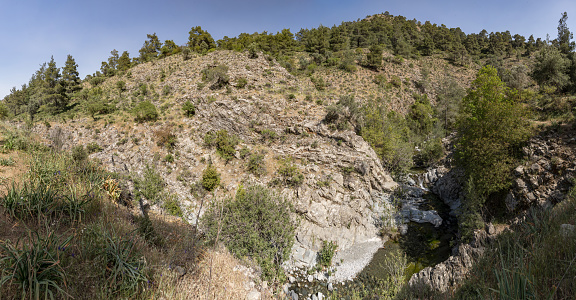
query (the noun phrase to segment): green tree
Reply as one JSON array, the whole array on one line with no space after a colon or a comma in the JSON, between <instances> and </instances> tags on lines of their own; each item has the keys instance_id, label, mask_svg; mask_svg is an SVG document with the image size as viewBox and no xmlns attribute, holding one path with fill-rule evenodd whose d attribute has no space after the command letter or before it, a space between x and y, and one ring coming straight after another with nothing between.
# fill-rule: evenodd
<instances>
[{"instance_id":1,"label":"green tree","mask_svg":"<svg viewBox=\"0 0 576 300\"><path fill-rule=\"evenodd\" d=\"M128 70L131 66L131 62L129 54L127 51L124 51L120 57L118 59L118 65L117 67L119 71L124 71Z\"/></svg>"},{"instance_id":2,"label":"green tree","mask_svg":"<svg viewBox=\"0 0 576 300\"><path fill-rule=\"evenodd\" d=\"M161 52L161 56L169 56L173 54L179 53L181 50L179 46L177 46L173 40L166 40L160 51Z\"/></svg>"},{"instance_id":3,"label":"green tree","mask_svg":"<svg viewBox=\"0 0 576 300\"><path fill-rule=\"evenodd\" d=\"M488 196L509 187L511 182L512 169L520 155L520 147L527 139L529 135L529 125L526 119L526 111L520 103L516 103L513 98L507 96L507 88L497 75L497 70L491 66L485 66L478 72L477 77L473 82L470 90L463 100L463 112L458 124L457 158L459 163L464 169L468 178L473 180L477 195Z\"/></svg>"},{"instance_id":4,"label":"green tree","mask_svg":"<svg viewBox=\"0 0 576 300\"><path fill-rule=\"evenodd\" d=\"M82 89L80 82L79 74L77 70L78 65L76 63L74 59L71 55L68 55L66 60L65 65L62 70L62 84L65 88L66 93L69 97L73 93L77 91Z\"/></svg>"},{"instance_id":5,"label":"green tree","mask_svg":"<svg viewBox=\"0 0 576 300\"><path fill-rule=\"evenodd\" d=\"M454 129L454 124L455 124L460 111L460 105L463 98L466 94L465 90L461 87L458 84L452 77L443 82L437 94L437 105L436 109L440 120L443 125L446 135Z\"/></svg>"},{"instance_id":6,"label":"green tree","mask_svg":"<svg viewBox=\"0 0 576 300\"><path fill-rule=\"evenodd\" d=\"M381 46L379 45L371 45L369 49L369 53L367 55L367 65L368 67L376 70L380 68L382 64L382 56L383 50Z\"/></svg>"},{"instance_id":7,"label":"green tree","mask_svg":"<svg viewBox=\"0 0 576 300\"><path fill-rule=\"evenodd\" d=\"M68 98L65 93L65 89L60 80L61 76L60 72L60 68L57 67L53 57L52 57L46 68L44 74L44 80L43 85L41 91L43 100L42 100L41 104L47 104L52 111L54 113L63 109L67 106L68 102Z\"/></svg>"},{"instance_id":8,"label":"green tree","mask_svg":"<svg viewBox=\"0 0 576 300\"><path fill-rule=\"evenodd\" d=\"M153 58L157 57L159 52L160 52L162 45L162 44L156 34L157 33L152 33L154 34L147 34L147 36L148 40L146 40L143 46L139 51L140 55L140 60L143 62L149 61Z\"/></svg>"},{"instance_id":9,"label":"green tree","mask_svg":"<svg viewBox=\"0 0 576 300\"><path fill-rule=\"evenodd\" d=\"M546 85L555 87L559 91L563 90L569 83L570 79L568 73L567 73L571 64L570 60L565 57L556 47L549 46L545 46L536 57L536 61L533 69L532 76L540 85Z\"/></svg>"},{"instance_id":10,"label":"green tree","mask_svg":"<svg viewBox=\"0 0 576 300\"><path fill-rule=\"evenodd\" d=\"M215 42L211 34L201 28L201 26L196 26L191 29L189 33L189 40L187 45L191 50L202 54L206 54L209 50L217 48Z\"/></svg>"},{"instance_id":11,"label":"green tree","mask_svg":"<svg viewBox=\"0 0 576 300\"><path fill-rule=\"evenodd\" d=\"M573 37L573 33L569 29L567 26L567 18L568 20L567 12L564 12L558 23L558 36L555 42L559 48L560 52L566 55L574 51L576 45L574 41L570 41Z\"/></svg>"}]
</instances>

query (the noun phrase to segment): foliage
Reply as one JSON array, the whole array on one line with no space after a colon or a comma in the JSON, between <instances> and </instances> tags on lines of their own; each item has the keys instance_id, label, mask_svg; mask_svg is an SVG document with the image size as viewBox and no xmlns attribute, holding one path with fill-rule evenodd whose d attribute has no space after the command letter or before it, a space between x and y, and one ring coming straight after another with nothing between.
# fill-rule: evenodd
<instances>
[{"instance_id":1,"label":"foliage","mask_svg":"<svg viewBox=\"0 0 576 300\"><path fill-rule=\"evenodd\" d=\"M266 170L265 169L264 155L259 153L252 153L248 158L248 160L246 164L247 171L257 176L260 176L264 174Z\"/></svg>"},{"instance_id":2,"label":"foliage","mask_svg":"<svg viewBox=\"0 0 576 300\"><path fill-rule=\"evenodd\" d=\"M212 164L209 164L203 172L202 177L202 186L205 190L209 191L213 191L220 183L220 175L216 169Z\"/></svg>"},{"instance_id":3,"label":"foliage","mask_svg":"<svg viewBox=\"0 0 576 300\"><path fill-rule=\"evenodd\" d=\"M227 161L231 160L235 154L235 147L239 144L239 139L234 135L229 135L227 130L223 129L215 132L213 131L207 133L204 137L204 143L209 147L215 147L217 152L221 157Z\"/></svg>"},{"instance_id":4,"label":"foliage","mask_svg":"<svg viewBox=\"0 0 576 300\"><path fill-rule=\"evenodd\" d=\"M536 61L533 70L532 77L541 85L548 85L556 87L560 91L567 87L570 81L570 77L568 73L570 64L570 60L567 58L555 47L547 46L536 56Z\"/></svg>"},{"instance_id":5,"label":"foliage","mask_svg":"<svg viewBox=\"0 0 576 300\"><path fill-rule=\"evenodd\" d=\"M329 242L325 240L322 243L322 247L318 254L317 262L320 267L326 268L331 266L333 257L338 246L335 242L329 241Z\"/></svg>"},{"instance_id":6,"label":"foliage","mask_svg":"<svg viewBox=\"0 0 576 300\"><path fill-rule=\"evenodd\" d=\"M140 102L133 110L132 113L135 117L135 121L140 122L152 121L156 121L158 119L159 115L155 106L149 101L142 101L144 102Z\"/></svg>"},{"instance_id":7,"label":"foliage","mask_svg":"<svg viewBox=\"0 0 576 300\"><path fill-rule=\"evenodd\" d=\"M242 77L238 79L236 84L236 88L240 88L239 89L246 87L246 86L248 83L247 79L243 77Z\"/></svg>"},{"instance_id":8,"label":"foliage","mask_svg":"<svg viewBox=\"0 0 576 300\"><path fill-rule=\"evenodd\" d=\"M66 274L61 265L60 257L62 252L70 243L72 236L62 239L59 238L54 232L50 232L46 237L42 237L36 232L29 232L26 242L21 244L19 239L14 245L8 241L0 243L0 266L7 271L0 281L0 288L7 284L15 284L20 286L21 294L21 298L38 299L43 295L44 299L54 299L56 295L63 297L68 296L63 288L66 286ZM21 249L18 245L22 245Z\"/></svg>"},{"instance_id":9,"label":"foliage","mask_svg":"<svg viewBox=\"0 0 576 300\"><path fill-rule=\"evenodd\" d=\"M86 160L88 158L88 154L86 150L83 145L78 145L74 147L73 146L71 153L71 155L74 161L79 162Z\"/></svg>"},{"instance_id":10,"label":"foliage","mask_svg":"<svg viewBox=\"0 0 576 300\"><path fill-rule=\"evenodd\" d=\"M212 82L210 88L214 90L219 89L229 84L229 77L227 73L228 71L228 67L224 65L218 65L203 69L201 73L202 73L202 80L205 82Z\"/></svg>"},{"instance_id":11,"label":"foliage","mask_svg":"<svg viewBox=\"0 0 576 300\"><path fill-rule=\"evenodd\" d=\"M204 30L202 30L201 26L195 26L197 27L192 27L189 33L189 40L187 46L193 51L197 53L205 54L212 49L216 48L216 45L213 38L212 38L211 34Z\"/></svg>"},{"instance_id":12,"label":"foliage","mask_svg":"<svg viewBox=\"0 0 576 300\"><path fill-rule=\"evenodd\" d=\"M196 111L196 109L194 105L191 101L187 100L182 106L182 109L184 113L185 116L190 118L191 117L195 115Z\"/></svg>"},{"instance_id":13,"label":"foliage","mask_svg":"<svg viewBox=\"0 0 576 300\"><path fill-rule=\"evenodd\" d=\"M472 84L472 88L463 101L463 114L459 121L459 136L457 144L457 155L459 164L465 169L468 178L473 178L475 187L480 195L487 196L510 186L511 182L511 171L516 161L520 156L520 147L527 139L529 135L529 127L527 123L525 110L521 104L517 103L506 95L507 89L497 75L496 69L490 66L486 66L479 71L477 77Z\"/></svg>"},{"instance_id":14,"label":"foliage","mask_svg":"<svg viewBox=\"0 0 576 300\"><path fill-rule=\"evenodd\" d=\"M178 200L174 197L168 197L164 202L162 206L169 214L175 216L179 217L183 217L183 212L178 202Z\"/></svg>"},{"instance_id":15,"label":"foliage","mask_svg":"<svg viewBox=\"0 0 576 300\"><path fill-rule=\"evenodd\" d=\"M291 218L292 207L289 202L263 186L255 185L254 186L240 187L234 199L225 200L221 209L218 205L213 205L202 218L202 223L208 239L213 240L219 235L231 252L239 257L249 257L255 260L260 266L262 270L262 276L264 280L271 280L283 277L281 264L287 259L294 240L294 235L296 224Z\"/></svg>"},{"instance_id":16,"label":"foliage","mask_svg":"<svg viewBox=\"0 0 576 300\"><path fill-rule=\"evenodd\" d=\"M286 158L279 161L280 165L277 170L277 177L274 182L276 184L280 184L285 186L296 187L300 186L304 182L304 177L297 166L292 163L292 159Z\"/></svg>"},{"instance_id":17,"label":"foliage","mask_svg":"<svg viewBox=\"0 0 576 300\"><path fill-rule=\"evenodd\" d=\"M92 142L86 145L86 149L88 153L89 154L90 154L102 151L102 147L100 146L95 142Z\"/></svg>"},{"instance_id":18,"label":"foliage","mask_svg":"<svg viewBox=\"0 0 576 300\"><path fill-rule=\"evenodd\" d=\"M382 54L383 50L381 46L379 45L371 45L369 49L369 53L367 55L367 59L366 64L368 67L376 70L380 68L382 64Z\"/></svg>"},{"instance_id":19,"label":"foliage","mask_svg":"<svg viewBox=\"0 0 576 300\"><path fill-rule=\"evenodd\" d=\"M443 82L443 83L437 94L437 113L439 120L443 126L446 135L453 130L456 123L457 118L459 114L462 100L466 94L465 90L459 86L457 82L453 78L449 78Z\"/></svg>"},{"instance_id":20,"label":"foliage","mask_svg":"<svg viewBox=\"0 0 576 300\"><path fill-rule=\"evenodd\" d=\"M147 200L153 203L159 202L164 190L165 182L161 176L154 169L147 165L143 171L143 176L135 178L134 177L135 193L136 198L143 196Z\"/></svg>"}]
</instances>

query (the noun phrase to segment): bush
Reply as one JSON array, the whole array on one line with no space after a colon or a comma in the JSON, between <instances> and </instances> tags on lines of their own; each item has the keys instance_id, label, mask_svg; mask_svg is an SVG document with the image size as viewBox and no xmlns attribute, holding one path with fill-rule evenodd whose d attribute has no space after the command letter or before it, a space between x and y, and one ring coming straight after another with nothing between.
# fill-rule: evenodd
<instances>
[{"instance_id":1,"label":"bush","mask_svg":"<svg viewBox=\"0 0 576 300\"><path fill-rule=\"evenodd\" d=\"M158 130L154 132L154 135L156 139L156 142L158 146L167 148L169 150L173 150L175 147L177 142L177 138L170 127L165 127L163 128Z\"/></svg>"},{"instance_id":2,"label":"bush","mask_svg":"<svg viewBox=\"0 0 576 300\"><path fill-rule=\"evenodd\" d=\"M276 178L275 183L287 186L296 187L301 185L304 181L304 177L300 171L297 166L295 166L289 158L287 158L280 161L280 165L277 171L278 178Z\"/></svg>"},{"instance_id":3,"label":"bush","mask_svg":"<svg viewBox=\"0 0 576 300\"><path fill-rule=\"evenodd\" d=\"M228 71L228 67L224 65L218 65L213 67L209 67L201 71L202 75L202 80L205 82L212 82L210 88L214 90L219 89L229 84L229 77L227 73Z\"/></svg>"},{"instance_id":4,"label":"bush","mask_svg":"<svg viewBox=\"0 0 576 300\"><path fill-rule=\"evenodd\" d=\"M294 233L297 225L291 218L292 207L289 202L281 198L272 191L262 186L256 185L244 188L240 187L234 199L225 200L222 215L218 206L212 206L201 219L208 239L214 240L221 229L220 237L233 254L240 258L248 256L256 261L262 269L262 279L271 280L283 277L281 265L288 257L294 240Z\"/></svg>"},{"instance_id":5,"label":"bush","mask_svg":"<svg viewBox=\"0 0 576 300\"><path fill-rule=\"evenodd\" d=\"M247 164L247 171L257 176L261 176L265 173L264 156L263 154L254 153L249 156Z\"/></svg>"},{"instance_id":6,"label":"bush","mask_svg":"<svg viewBox=\"0 0 576 300\"><path fill-rule=\"evenodd\" d=\"M188 100L182 106L182 110L184 111L184 115L187 117L191 117L195 115L196 109L193 103Z\"/></svg>"},{"instance_id":7,"label":"bush","mask_svg":"<svg viewBox=\"0 0 576 300\"><path fill-rule=\"evenodd\" d=\"M153 203L157 203L160 199L163 193L164 189L165 183L160 174L157 173L154 169L147 165L143 173L144 173L142 177L134 179L135 193L136 197L142 196Z\"/></svg>"},{"instance_id":8,"label":"bush","mask_svg":"<svg viewBox=\"0 0 576 300\"><path fill-rule=\"evenodd\" d=\"M236 84L236 88L240 88L239 89L246 87L246 86L248 82L246 78L242 77L238 79Z\"/></svg>"},{"instance_id":9,"label":"bush","mask_svg":"<svg viewBox=\"0 0 576 300\"><path fill-rule=\"evenodd\" d=\"M73 146L71 153L72 157L74 161L79 162L86 160L88 156L88 154L85 149L83 145L78 145L74 147Z\"/></svg>"},{"instance_id":10,"label":"bush","mask_svg":"<svg viewBox=\"0 0 576 300\"><path fill-rule=\"evenodd\" d=\"M239 142L238 138L234 135L229 135L226 130L223 129L216 132L211 131L204 136L204 140L205 144L209 147L215 147L218 153L221 157L227 161L231 160L235 154L235 148Z\"/></svg>"},{"instance_id":11,"label":"bush","mask_svg":"<svg viewBox=\"0 0 576 300\"><path fill-rule=\"evenodd\" d=\"M317 262L320 267L322 267L326 268L331 266L333 257L334 257L336 249L337 249L337 244L331 241L326 241L326 240L322 242L322 247L318 254Z\"/></svg>"},{"instance_id":12,"label":"bush","mask_svg":"<svg viewBox=\"0 0 576 300\"><path fill-rule=\"evenodd\" d=\"M86 149L88 153L89 154L90 154L102 151L102 149L96 142L92 142L87 145L86 144Z\"/></svg>"},{"instance_id":13,"label":"bush","mask_svg":"<svg viewBox=\"0 0 576 300\"><path fill-rule=\"evenodd\" d=\"M132 113L135 117L135 121L140 122L138 123L149 121L155 121L158 119L159 115L155 106L149 101L143 101L145 102L140 102L134 109Z\"/></svg>"},{"instance_id":14,"label":"bush","mask_svg":"<svg viewBox=\"0 0 576 300\"><path fill-rule=\"evenodd\" d=\"M179 217L183 217L183 212L179 204L177 199L174 197L169 197L169 198L165 200L163 205L162 206L169 214L175 216Z\"/></svg>"},{"instance_id":15,"label":"bush","mask_svg":"<svg viewBox=\"0 0 576 300\"><path fill-rule=\"evenodd\" d=\"M213 191L220 183L220 175L212 164L209 164L203 172L202 177L202 186L205 190L209 191Z\"/></svg>"}]
</instances>

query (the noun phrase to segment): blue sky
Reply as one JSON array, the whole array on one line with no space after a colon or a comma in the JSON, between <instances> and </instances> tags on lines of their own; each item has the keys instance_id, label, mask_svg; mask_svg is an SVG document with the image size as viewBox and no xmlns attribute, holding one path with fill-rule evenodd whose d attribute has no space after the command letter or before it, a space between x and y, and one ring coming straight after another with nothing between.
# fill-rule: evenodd
<instances>
[{"instance_id":1,"label":"blue sky","mask_svg":"<svg viewBox=\"0 0 576 300\"><path fill-rule=\"evenodd\" d=\"M19 87L28 81L34 72L53 55L59 67L63 66L68 53L75 58L82 78L98 70L102 61L107 60L111 50L129 51L131 57L137 55L148 33L156 33L161 41L172 39L178 44L186 44L190 27L200 25L217 39L227 36L232 37L244 32L250 33L263 31L276 32L288 27L295 33L302 28L311 28L320 25L330 26L346 21L351 21L387 11L394 15L402 15L409 19L414 19L460 28L466 33L476 33L485 28L488 32L509 30L513 34L518 33L527 37L531 34L544 39L548 33L553 40L557 34L557 23L563 11L569 12L568 26L571 31L576 31L576 0L545 1L539 0L432 1L414 0L295 0L288 1L270 0L166 0L162 1L132 0L0 0L0 87L0 99L6 95L13 86Z\"/></svg>"}]
</instances>

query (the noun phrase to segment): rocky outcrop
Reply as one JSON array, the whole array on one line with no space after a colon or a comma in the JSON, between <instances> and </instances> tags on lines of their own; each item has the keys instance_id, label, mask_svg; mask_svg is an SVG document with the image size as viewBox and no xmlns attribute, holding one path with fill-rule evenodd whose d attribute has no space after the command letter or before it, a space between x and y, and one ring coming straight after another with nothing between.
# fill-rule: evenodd
<instances>
[{"instance_id":1,"label":"rocky outcrop","mask_svg":"<svg viewBox=\"0 0 576 300\"><path fill-rule=\"evenodd\" d=\"M568 191L573 184L573 179L576 172L575 149L576 139L567 128L567 132L548 131L532 138L527 145L523 149L524 154L527 159L523 164L517 167L514 171L514 182L511 190L506 199L506 205L509 211L518 211L534 205L542 207L547 207L555 204L563 200Z\"/></svg>"},{"instance_id":2,"label":"rocky outcrop","mask_svg":"<svg viewBox=\"0 0 576 300\"><path fill-rule=\"evenodd\" d=\"M485 246L493 241L499 233L492 224L488 224L485 230L478 230L474 233L474 237L472 242L468 244L461 244L453 249L453 254L447 260L432 267L427 267L418 273L413 275L407 284L413 288L426 287L443 293L456 286L463 280L475 261L485 252Z\"/></svg>"}]
</instances>

